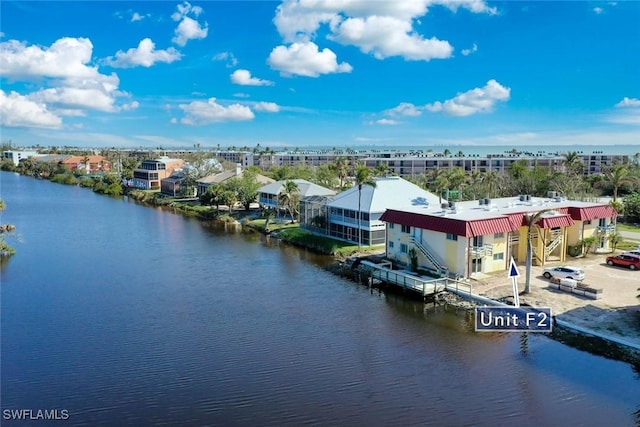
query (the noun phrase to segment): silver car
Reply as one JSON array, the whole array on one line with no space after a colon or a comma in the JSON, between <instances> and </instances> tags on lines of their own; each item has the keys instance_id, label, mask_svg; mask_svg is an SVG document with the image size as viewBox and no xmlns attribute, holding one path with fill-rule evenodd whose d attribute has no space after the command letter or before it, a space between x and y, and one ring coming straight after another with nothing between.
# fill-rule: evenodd
<instances>
[{"instance_id":1,"label":"silver car","mask_svg":"<svg viewBox=\"0 0 640 427\"><path fill-rule=\"evenodd\" d=\"M556 267L551 267L544 270L543 276L548 279L551 279L552 277L561 278L572 279L577 281L581 281L585 279L585 274L583 270L577 267L567 266L560 266Z\"/></svg>"}]
</instances>

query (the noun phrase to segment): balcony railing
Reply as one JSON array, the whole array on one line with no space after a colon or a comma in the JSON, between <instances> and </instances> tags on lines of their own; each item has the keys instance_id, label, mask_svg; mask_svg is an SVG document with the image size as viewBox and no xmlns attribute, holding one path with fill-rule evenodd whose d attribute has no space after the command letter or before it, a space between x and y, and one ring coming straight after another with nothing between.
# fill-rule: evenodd
<instances>
[{"instance_id":1,"label":"balcony railing","mask_svg":"<svg viewBox=\"0 0 640 427\"><path fill-rule=\"evenodd\" d=\"M480 257L490 256L493 255L493 245L489 244L483 244L485 245L478 246L474 246L471 248L471 252L473 256Z\"/></svg>"},{"instance_id":2,"label":"balcony railing","mask_svg":"<svg viewBox=\"0 0 640 427\"><path fill-rule=\"evenodd\" d=\"M616 231L616 227L615 224L607 224L609 225L602 226L598 226L598 231L599 233L608 234L612 233Z\"/></svg>"}]
</instances>

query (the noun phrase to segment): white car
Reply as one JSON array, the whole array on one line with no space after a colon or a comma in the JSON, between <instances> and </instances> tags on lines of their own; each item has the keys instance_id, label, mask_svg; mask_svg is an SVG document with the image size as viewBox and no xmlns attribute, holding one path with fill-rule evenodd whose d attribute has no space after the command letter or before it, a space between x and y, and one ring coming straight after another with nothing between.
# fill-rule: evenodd
<instances>
[{"instance_id":1,"label":"white car","mask_svg":"<svg viewBox=\"0 0 640 427\"><path fill-rule=\"evenodd\" d=\"M583 270L579 268L570 266L560 266L556 267L551 267L544 270L543 276L548 279L551 279L552 277L561 278L572 279L577 281L581 281L585 279L585 274Z\"/></svg>"},{"instance_id":2,"label":"white car","mask_svg":"<svg viewBox=\"0 0 640 427\"><path fill-rule=\"evenodd\" d=\"M640 248L637 249L623 252L622 256L623 255L633 255L640 256Z\"/></svg>"}]
</instances>

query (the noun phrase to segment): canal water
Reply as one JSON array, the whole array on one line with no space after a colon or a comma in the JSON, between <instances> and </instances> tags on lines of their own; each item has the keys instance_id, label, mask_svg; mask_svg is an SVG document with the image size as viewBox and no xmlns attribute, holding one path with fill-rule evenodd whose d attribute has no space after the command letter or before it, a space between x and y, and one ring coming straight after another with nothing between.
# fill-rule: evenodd
<instances>
[{"instance_id":1,"label":"canal water","mask_svg":"<svg viewBox=\"0 0 640 427\"><path fill-rule=\"evenodd\" d=\"M304 424L366 426L415 425L635 425L639 423L640 375L631 365L574 349L542 335L474 333L468 317L395 296L376 292L324 271L330 259L266 240L258 234L215 227L162 210L141 206L131 201L97 195L86 189L56 184L4 172L0 174L1 196L8 205L1 222L15 224L20 235L16 254L1 270L1 389L2 425L26 425L7 418L10 410L67 410L65 425L133 425L296 426ZM47 421L30 421L31 425L47 425Z\"/></svg>"}]
</instances>

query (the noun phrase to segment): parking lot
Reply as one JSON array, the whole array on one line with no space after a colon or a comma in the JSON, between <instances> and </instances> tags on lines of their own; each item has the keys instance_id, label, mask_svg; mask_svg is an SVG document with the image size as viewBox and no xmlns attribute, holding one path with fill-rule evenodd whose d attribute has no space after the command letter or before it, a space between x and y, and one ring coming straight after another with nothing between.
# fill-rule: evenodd
<instances>
[{"instance_id":1,"label":"parking lot","mask_svg":"<svg viewBox=\"0 0 640 427\"><path fill-rule=\"evenodd\" d=\"M530 295L520 295L520 301L539 307L550 307L553 314L564 320L595 330L622 337L640 344L640 281L640 271L633 271L623 267L608 266L605 261L607 254L591 254L584 258L570 258L564 263L551 263L544 267L536 266L532 267ZM602 289L602 298L596 300L554 289L549 288L550 281L542 276L544 268L559 265L568 265L581 268L586 272L583 284L596 289ZM512 295L511 279L505 273L493 276L472 282L473 292L496 299ZM519 276L518 281L520 293L524 291L525 283L525 266L518 266Z\"/></svg>"}]
</instances>

